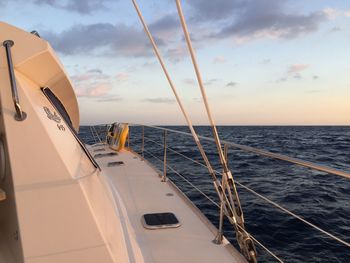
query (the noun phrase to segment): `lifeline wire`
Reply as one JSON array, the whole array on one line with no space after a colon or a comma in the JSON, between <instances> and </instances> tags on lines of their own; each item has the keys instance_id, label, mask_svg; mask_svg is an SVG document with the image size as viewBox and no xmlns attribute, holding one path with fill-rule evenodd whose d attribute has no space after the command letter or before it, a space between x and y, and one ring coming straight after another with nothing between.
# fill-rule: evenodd
<instances>
[{"instance_id":1,"label":"lifeline wire","mask_svg":"<svg viewBox=\"0 0 350 263\"><path fill-rule=\"evenodd\" d=\"M235 182L240 186L251 193L264 200L268 203L284 212L297 219L308 225L340 243L350 248L350 243L338 237L319 227L308 221L302 217L292 212L286 208L282 206L268 198L256 192L256 191L241 183L236 180ZM173 152L194 163L203 167L207 167L204 164L189 157L169 147L166 148ZM161 146L163 146L161 144L151 139L147 138L146 139L148 140ZM220 175L222 175L222 173L216 170L214 170L214 172ZM218 206L217 202L215 205Z\"/></svg>"},{"instance_id":2,"label":"lifeline wire","mask_svg":"<svg viewBox=\"0 0 350 263\"><path fill-rule=\"evenodd\" d=\"M169 165L167 164L166 166L178 176L181 178L191 186L197 191L201 194L209 201L219 208L220 208L220 205L213 200L208 196L201 190L192 183L186 178ZM258 244L267 252L279 262L282 263L285 262L282 260L275 254L265 246L259 241L251 234L245 230L245 229L238 225L239 228L243 231ZM156 156L154 155L150 152L146 150L144 151L157 160L161 162L164 162Z\"/></svg>"}]
</instances>

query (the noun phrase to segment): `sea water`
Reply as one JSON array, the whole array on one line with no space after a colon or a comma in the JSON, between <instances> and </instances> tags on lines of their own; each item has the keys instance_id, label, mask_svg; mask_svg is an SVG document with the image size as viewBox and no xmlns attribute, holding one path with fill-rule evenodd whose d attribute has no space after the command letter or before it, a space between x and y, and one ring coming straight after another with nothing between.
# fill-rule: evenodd
<instances>
[{"instance_id":1,"label":"sea water","mask_svg":"<svg viewBox=\"0 0 350 263\"><path fill-rule=\"evenodd\" d=\"M228 157L230 168L236 180L323 229L350 243L350 180L281 161L232 148L229 148ZM244 214L246 228L255 238L286 262L350 262L350 249L271 205L238 185L237 187ZM317 163L350 172L350 127L341 126L219 126L218 131L221 139ZM212 181L206 169L169 150L167 150L167 164L194 184L218 203L217 195L213 187ZM168 169L167 174L201 211L218 227L219 215L218 208L196 191L180 177ZM163 131L145 127L145 157L159 170L163 170L163 164L156 158L163 159ZM172 149L203 163L196 145L190 136L167 132L167 145ZM202 141L206 152L214 168L220 171L221 167L214 142ZM137 152L141 152L141 127L133 126L130 130L130 146ZM90 134L90 127L82 126L79 134L86 143L91 144L98 140ZM224 235L236 246L234 229L226 220L224 226ZM259 262L274 262L273 258L257 245ZM196 131L202 136L213 137L209 126L196 126ZM188 128L183 126L172 126L167 128L189 132ZM105 127L97 127L100 135L105 137Z\"/></svg>"}]
</instances>

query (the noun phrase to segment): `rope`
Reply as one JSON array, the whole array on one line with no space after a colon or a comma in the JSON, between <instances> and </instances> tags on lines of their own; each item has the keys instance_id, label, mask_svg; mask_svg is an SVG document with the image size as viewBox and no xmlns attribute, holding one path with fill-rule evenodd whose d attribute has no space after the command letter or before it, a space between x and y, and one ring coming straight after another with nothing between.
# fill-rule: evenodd
<instances>
[{"instance_id":1,"label":"rope","mask_svg":"<svg viewBox=\"0 0 350 263\"><path fill-rule=\"evenodd\" d=\"M334 235L325 230L324 230L310 222L298 215L285 208L277 203L262 195L258 193L254 190L236 180L235 181L236 183L243 188L248 191L260 198L264 200L275 207L281 210L295 218L301 221L331 238L348 247L350 247L350 243L349 243ZM205 165L195 160L191 159L191 158L180 153L175 150L174 150L169 147L166 148L177 154L201 166L205 167ZM155 141L148 138L147 139L151 141L153 141L151 142L161 145ZM213 171L222 176L222 173L216 170Z\"/></svg>"}]
</instances>

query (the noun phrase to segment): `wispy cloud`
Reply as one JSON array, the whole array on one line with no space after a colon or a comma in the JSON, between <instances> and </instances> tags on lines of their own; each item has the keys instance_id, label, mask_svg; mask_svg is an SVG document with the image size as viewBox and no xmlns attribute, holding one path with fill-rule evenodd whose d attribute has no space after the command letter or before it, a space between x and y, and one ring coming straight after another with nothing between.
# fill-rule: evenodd
<instances>
[{"instance_id":1,"label":"wispy cloud","mask_svg":"<svg viewBox=\"0 0 350 263\"><path fill-rule=\"evenodd\" d=\"M84 88L78 87L75 89L77 97L86 98L95 98L107 96L111 88L109 84L110 83L95 83L97 84Z\"/></svg>"},{"instance_id":2,"label":"wispy cloud","mask_svg":"<svg viewBox=\"0 0 350 263\"><path fill-rule=\"evenodd\" d=\"M77 12L81 14L89 14L97 10L106 8L106 3L111 2L110 0L71 0L67 1L57 0L34 0L33 2L39 5L46 5L62 9L69 11Z\"/></svg>"},{"instance_id":3,"label":"wispy cloud","mask_svg":"<svg viewBox=\"0 0 350 263\"><path fill-rule=\"evenodd\" d=\"M223 64L227 62L226 58L222 56L218 56L213 59L213 64Z\"/></svg>"},{"instance_id":4,"label":"wispy cloud","mask_svg":"<svg viewBox=\"0 0 350 263\"><path fill-rule=\"evenodd\" d=\"M143 102L154 103L158 103L171 104L175 103L175 99L167 98L146 98L141 101Z\"/></svg>"},{"instance_id":5,"label":"wispy cloud","mask_svg":"<svg viewBox=\"0 0 350 263\"><path fill-rule=\"evenodd\" d=\"M278 83L285 82L291 79L298 80L299 80L303 79L302 72L311 67L310 66L309 64L305 64L299 63L301 64L293 64L287 67L286 73L285 73L283 77L281 77L274 82Z\"/></svg>"},{"instance_id":6,"label":"wispy cloud","mask_svg":"<svg viewBox=\"0 0 350 263\"><path fill-rule=\"evenodd\" d=\"M270 63L271 61L271 59L263 59L261 62L261 64L265 65Z\"/></svg>"},{"instance_id":7,"label":"wispy cloud","mask_svg":"<svg viewBox=\"0 0 350 263\"><path fill-rule=\"evenodd\" d=\"M289 66L287 72L288 74L292 74L300 72L305 70L311 66L308 64L294 64Z\"/></svg>"},{"instance_id":8,"label":"wispy cloud","mask_svg":"<svg viewBox=\"0 0 350 263\"><path fill-rule=\"evenodd\" d=\"M192 86L196 84L196 81L194 79L190 78L186 78L182 80L183 83L187 85L191 85Z\"/></svg>"},{"instance_id":9,"label":"wispy cloud","mask_svg":"<svg viewBox=\"0 0 350 263\"><path fill-rule=\"evenodd\" d=\"M334 27L329 30L329 32L334 33L342 31L341 30L341 28L337 26Z\"/></svg>"},{"instance_id":10,"label":"wispy cloud","mask_svg":"<svg viewBox=\"0 0 350 263\"><path fill-rule=\"evenodd\" d=\"M310 93L311 94L315 93L319 93L323 91L319 89L314 89L312 90L307 90L306 93Z\"/></svg>"},{"instance_id":11,"label":"wispy cloud","mask_svg":"<svg viewBox=\"0 0 350 263\"><path fill-rule=\"evenodd\" d=\"M184 45L180 45L180 44L172 48L169 48L166 53L166 57L170 59L171 61L176 63L184 59L188 54L186 47Z\"/></svg>"},{"instance_id":12,"label":"wispy cloud","mask_svg":"<svg viewBox=\"0 0 350 263\"><path fill-rule=\"evenodd\" d=\"M119 72L121 73L117 73L116 78L117 81L124 81L128 80L129 76L129 74L125 72Z\"/></svg>"},{"instance_id":13,"label":"wispy cloud","mask_svg":"<svg viewBox=\"0 0 350 263\"><path fill-rule=\"evenodd\" d=\"M70 76L73 83L76 94L78 98L84 98L95 99L100 102L113 101L120 100L121 98L115 94L111 94L113 77L109 75L103 73L101 69L94 68L87 71L83 73Z\"/></svg>"},{"instance_id":14,"label":"wispy cloud","mask_svg":"<svg viewBox=\"0 0 350 263\"><path fill-rule=\"evenodd\" d=\"M204 82L203 84L206 86L210 86L219 81L219 79L215 78L211 79L209 79Z\"/></svg>"},{"instance_id":15,"label":"wispy cloud","mask_svg":"<svg viewBox=\"0 0 350 263\"><path fill-rule=\"evenodd\" d=\"M293 76L293 78L298 80L302 79L302 75L299 73L295 73Z\"/></svg>"},{"instance_id":16,"label":"wispy cloud","mask_svg":"<svg viewBox=\"0 0 350 263\"><path fill-rule=\"evenodd\" d=\"M328 8L323 9L323 13L328 17L326 18L333 20L337 18L337 17L342 15L346 13L340 10L328 7Z\"/></svg>"},{"instance_id":17,"label":"wispy cloud","mask_svg":"<svg viewBox=\"0 0 350 263\"><path fill-rule=\"evenodd\" d=\"M278 79L274 82L278 83L285 82L289 79L286 77L282 77Z\"/></svg>"},{"instance_id":18,"label":"wispy cloud","mask_svg":"<svg viewBox=\"0 0 350 263\"><path fill-rule=\"evenodd\" d=\"M123 99L120 96L116 95L109 95L107 96L108 95L104 96L96 100L98 102L113 102L120 101Z\"/></svg>"},{"instance_id":19,"label":"wispy cloud","mask_svg":"<svg viewBox=\"0 0 350 263\"><path fill-rule=\"evenodd\" d=\"M226 87L233 87L237 86L237 83L232 81L230 83L229 81L226 85Z\"/></svg>"}]
</instances>

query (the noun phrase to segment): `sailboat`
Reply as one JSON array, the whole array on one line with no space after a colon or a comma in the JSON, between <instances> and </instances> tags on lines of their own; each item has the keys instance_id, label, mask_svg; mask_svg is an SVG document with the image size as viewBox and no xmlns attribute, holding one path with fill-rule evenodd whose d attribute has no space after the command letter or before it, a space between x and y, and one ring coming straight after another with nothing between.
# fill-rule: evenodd
<instances>
[{"instance_id":1,"label":"sailboat","mask_svg":"<svg viewBox=\"0 0 350 263\"><path fill-rule=\"evenodd\" d=\"M144 148L140 154L125 146L128 140L128 125L115 123L108 128L107 135L92 145L85 145L79 137L79 109L72 83L50 44L36 33L29 33L5 23L0 23L0 127L0 263L77 263L102 262L106 263L131 262L258 262L255 244L263 245L245 230L243 213L233 176L230 171L207 104L208 115L213 131L213 138L208 139L215 142L223 169L219 178L216 171L212 168L200 141L206 139L197 135L168 74L159 52L134 0L133 2L143 25L191 131L188 135L193 137L201 153L219 199L220 225L215 227L166 175L166 132L179 132L159 127L164 133L164 171L159 171L143 157ZM350 174L335 169L241 145L232 145L245 150L349 178ZM184 32L205 102L205 94L179 1L177 3ZM223 236L222 225L225 216L235 229L239 251ZM339 242L350 246L347 242L338 238ZM282 261L267 249L278 261ZM338 239L325 231L328 236ZM92 135L98 135L92 129Z\"/></svg>"},{"instance_id":2,"label":"sailboat","mask_svg":"<svg viewBox=\"0 0 350 263\"><path fill-rule=\"evenodd\" d=\"M168 179L163 183L157 171L138 155L132 152L116 146L121 141L94 145L88 149L77 135L79 128L79 109L71 82L49 43L35 35L21 30L5 23L1 23L1 76L0 80L1 92L0 152L1 156L0 247L0 263L23 262L27 263L46 262L180 262L245 262L244 258L225 238L219 246L211 241L217 230L190 201Z\"/></svg>"}]
</instances>

